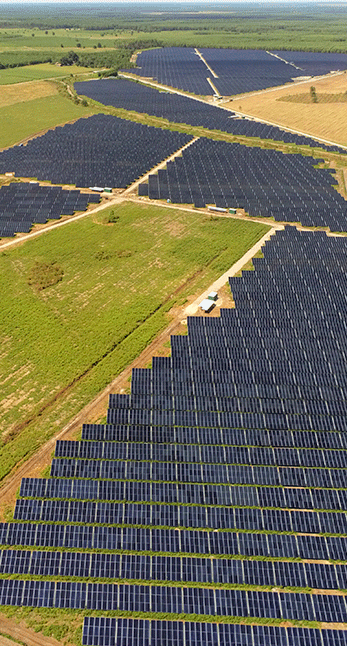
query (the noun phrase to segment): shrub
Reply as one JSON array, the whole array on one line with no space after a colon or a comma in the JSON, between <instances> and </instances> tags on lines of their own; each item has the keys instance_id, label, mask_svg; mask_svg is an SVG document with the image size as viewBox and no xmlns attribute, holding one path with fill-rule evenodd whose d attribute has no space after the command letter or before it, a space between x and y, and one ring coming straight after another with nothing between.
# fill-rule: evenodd
<instances>
[{"instance_id":1,"label":"shrub","mask_svg":"<svg viewBox=\"0 0 347 646\"><path fill-rule=\"evenodd\" d=\"M27 281L29 286L31 286L38 291L41 291L47 288L56 284L62 280L65 271L54 262L49 263L39 262L37 261L34 265L29 272Z\"/></svg>"}]
</instances>

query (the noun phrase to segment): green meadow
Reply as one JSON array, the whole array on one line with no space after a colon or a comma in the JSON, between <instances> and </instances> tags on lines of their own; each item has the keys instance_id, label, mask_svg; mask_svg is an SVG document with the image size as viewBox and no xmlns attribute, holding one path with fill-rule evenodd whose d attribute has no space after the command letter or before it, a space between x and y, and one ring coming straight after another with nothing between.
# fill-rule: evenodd
<instances>
[{"instance_id":1,"label":"green meadow","mask_svg":"<svg viewBox=\"0 0 347 646\"><path fill-rule=\"evenodd\" d=\"M168 313L173 306L182 303L190 295L202 291L244 254L269 229L266 225L165 208L124 202L113 208L113 214L103 211L66 225L0 254L0 279L2 298L0 319L1 341L0 372L2 378L0 478L4 477L20 460L33 452L86 404L128 365L169 322ZM52 285L42 289L39 272L47 273L47 267L51 268Z\"/></svg>"},{"instance_id":2,"label":"green meadow","mask_svg":"<svg viewBox=\"0 0 347 646\"><path fill-rule=\"evenodd\" d=\"M79 105L75 105L68 97L57 95L39 98L34 100L16 104L0 108L0 148L9 147L32 135L37 134L46 129L61 125L69 121L93 114L90 108ZM12 168L7 170L11 172Z\"/></svg>"}]
</instances>

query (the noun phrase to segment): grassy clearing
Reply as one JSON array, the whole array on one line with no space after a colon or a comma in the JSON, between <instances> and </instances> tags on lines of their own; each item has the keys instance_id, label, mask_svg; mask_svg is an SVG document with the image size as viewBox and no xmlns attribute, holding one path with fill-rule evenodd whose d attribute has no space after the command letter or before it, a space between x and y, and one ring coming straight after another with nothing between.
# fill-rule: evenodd
<instances>
[{"instance_id":1,"label":"grassy clearing","mask_svg":"<svg viewBox=\"0 0 347 646\"><path fill-rule=\"evenodd\" d=\"M0 108L0 149L8 147L13 145L28 137L33 136L46 129L51 128L69 121L90 115L94 112L88 107L84 107L80 105L76 105L66 97L57 94L32 100L25 103L18 103Z\"/></svg>"},{"instance_id":2,"label":"grassy clearing","mask_svg":"<svg viewBox=\"0 0 347 646\"><path fill-rule=\"evenodd\" d=\"M207 216L157 207L124 203L112 209L119 217L115 224L107 224L108 214L104 212L53 231L0 256L2 293L1 324L2 354L0 358L0 372L2 376L2 402L0 410L0 424L3 431L0 453L0 476L4 477L15 464L36 449L112 380L168 323L167 313L174 304L210 284L249 249L269 229L264 225L220 218L212 220ZM63 271L62 280L40 291L30 286L27 281L37 263L57 266Z\"/></svg>"}]
</instances>

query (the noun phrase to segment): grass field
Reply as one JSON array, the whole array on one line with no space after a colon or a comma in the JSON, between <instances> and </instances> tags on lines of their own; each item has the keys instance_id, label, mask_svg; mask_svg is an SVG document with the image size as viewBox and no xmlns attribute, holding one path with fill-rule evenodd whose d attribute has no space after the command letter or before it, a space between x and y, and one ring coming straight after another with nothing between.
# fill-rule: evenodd
<instances>
[{"instance_id":1,"label":"grass field","mask_svg":"<svg viewBox=\"0 0 347 646\"><path fill-rule=\"evenodd\" d=\"M2 400L0 411L1 442L0 457L0 478L4 477L14 465L48 438L110 382L125 366L129 364L168 323L167 312L176 304L192 294L202 291L237 260L268 230L268 226L242 221L231 220L158 207L124 203L113 209L119 220L109 225L104 211L53 231L12 250L0 254L0 276L2 294L0 371L2 387ZM63 280L41 292L28 285L28 276L36 262L56 265L63 273ZM31 420L29 426L17 435L17 427ZM62 399L46 408L65 388ZM41 408L45 412L37 418ZM186 282L185 288L175 293Z\"/></svg>"},{"instance_id":2,"label":"grass field","mask_svg":"<svg viewBox=\"0 0 347 646\"><path fill-rule=\"evenodd\" d=\"M325 94L337 94L347 92L347 73L329 77L319 80L310 80L301 84L294 84L281 89L267 91L240 98L236 97L229 105L229 107L247 114L268 120L280 125L296 129L311 135L324 138L342 145L347 145L347 131L346 108L345 103L306 103L293 102L283 99L302 94L306 96L310 93L310 87L314 85L318 98L320 93Z\"/></svg>"},{"instance_id":3,"label":"grass field","mask_svg":"<svg viewBox=\"0 0 347 646\"><path fill-rule=\"evenodd\" d=\"M6 85L51 78L57 78L70 75L71 74L81 74L92 71L91 70L83 67L76 66L62 67L48 63L43 63L40 64L21 67L9 68L0 70L0 85ZM20 92L19 88L17 91Z\"/></svg>"},{"instance_id":4,"label":"grass field","mask_svg":"<svg viewBox=\"0 0 347 646\"><path fill-rule=\"evenodd\" d=\"M11 146L30 136L37 134L46 129L51 128L69 121L92 114L94 112L88 107L84 107L80 105L76 105L69 99L56 93L56 95L48 96L21 103L18 103L0 108L0 149Z\"/></svg>"}]
</instances>

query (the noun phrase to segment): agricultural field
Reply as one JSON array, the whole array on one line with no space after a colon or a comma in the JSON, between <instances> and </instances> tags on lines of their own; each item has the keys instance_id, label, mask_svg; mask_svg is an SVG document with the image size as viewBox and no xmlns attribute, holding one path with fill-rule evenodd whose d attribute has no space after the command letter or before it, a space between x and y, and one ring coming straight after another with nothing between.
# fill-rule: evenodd
<instances>
[{"instance_id":1,"label":"agricultural field","mask_svg":"<svg viewBox=\"0 0 347 646\"><path fill-rule=\"evenodd\" d=\"M290 88L275 89L258 93L248 96L236 97L233 101L225 105L250 116L256 117L321 138L347 146L347 127L345 103L331 99L327 102L319 101L315 103L311 101L306 103L310 96L310 87L315 86L317 97L328 95L339 95L347 92L347 72L297 84ZM294 98L299 96L305 97L305 103Z\"/></svg>"},{"instance_id":2,"label":"agricultural field","mask_svg":"<svg viewBox=\"0 0 347 646\"><path fill-rule=\"evenodd\" d=\"M51 96L58 94L57 86L53 83L41 81L35 82L30 81L21 83L20 92L15 83L4 87L3 86L0 97L0 109L12 105L19 103L23 103L44 97Z\"/></svg>"},{"instance_id":3,"label":"agricultural field","mask_svg":"<svg viewBox=\"0 0 347 646\"><path fill-rule=\"evenodd\" d=\"M267 230L266 226L243 221L236 221L163 208L122 203L110 212L106 211L53 231L12 250L1 252L2 305L1 309L2 351L0 371L3 376L0 421L2 432L2 447L0 451L1 479L19 462L30 454L99 392L168 324L168 313L172 307L212 282L223 273L255 243ZM31 275L41 271L46 272L48 266L60 280L45 289L36 289Z\"/></svg>"},{"instance_id":4,"label":"agricultural field","mask_svg":"<svg viewBox=\"0 0 347 646\"><path fill-rule=\"evenodd\" d=\"M62 65L62 67L49 63L41 63L43 64L32 65L10 68L0 70L0 85L5 86L9 85L20 84L31 81L39 81L45 79L58 78L74 75L83 75L87 73L90 74L91 70L80 66L71 65L68 69ZM22 87L20 88L14 88L19 98L22 92ZM4 90L2 88L1 94L2 96Z\"/></svg>"}]
</instances>

